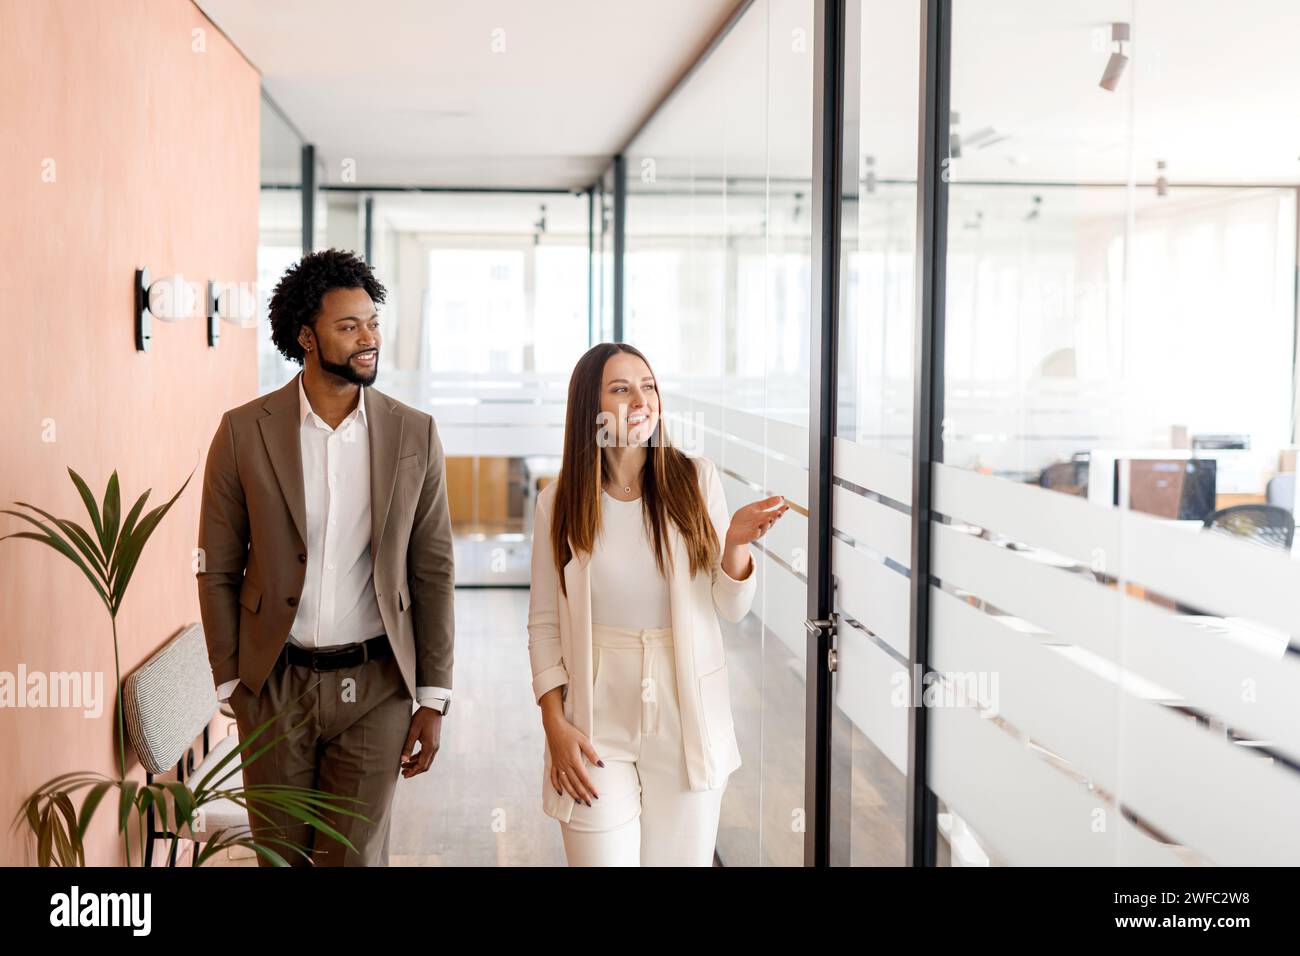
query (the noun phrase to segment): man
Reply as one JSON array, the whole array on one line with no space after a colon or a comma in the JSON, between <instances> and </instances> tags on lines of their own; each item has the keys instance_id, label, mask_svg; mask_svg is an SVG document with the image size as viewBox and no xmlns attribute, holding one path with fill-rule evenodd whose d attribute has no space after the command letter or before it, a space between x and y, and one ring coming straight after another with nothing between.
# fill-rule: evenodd
<instances>
[{"instance_id":1,"label":"man","mask_svg":"<svg viewBox=\"0 0 1300 956\"><path fill-rule=\"evenodd\" d=\"M356 256L333 249L305 256L283 275L269 303L272 338L279 351L304 369L286 386L224 414L211 444L205 471L199 535L200 569L197 575L201 611L218 698L228 699L242 735L278 714L274 735L305 721L305 727L244 769L245 782L312 787L365 802L348 806L372 822L337 814L329 819L359 852L293 818L252 819L254 833L287 839L310 851L311 860L296 855L289 862L322 865L387 865L389 824L397 774L408 778L427 771L439 746L442 719L449 709L453 654L453 551L442 448L433 418L374 390L381 340L376 304L384 301L385 289Z\"/></svg>"}]
</instances>

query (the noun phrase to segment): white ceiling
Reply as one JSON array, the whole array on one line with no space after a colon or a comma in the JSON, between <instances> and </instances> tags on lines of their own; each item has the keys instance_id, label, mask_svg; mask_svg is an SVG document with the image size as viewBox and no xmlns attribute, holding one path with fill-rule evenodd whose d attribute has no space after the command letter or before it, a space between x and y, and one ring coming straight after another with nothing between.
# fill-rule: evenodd
<instances>
[{"instance_id":1,"label":"white ceiling","mask_svg":"<svg viewBox=\"0 0 1300 956\"><path fill-rule=\"evenodd\" d=\"M971 144L950 166L950 181L1104 182L1154 181L1157 160L1166 160L1169 183L1300 184L1300 0L955 0L950 101L963 137L991 129L982 147ZM800 30L812 36L812 0L760 0L733 29L720 49L654 119L630 150L631 191L655 192L635 178L645 160L653 160L660 185L729 177L808 179L811 165L812 54L795 41ZM920 3L913 0L861 0L859 32L849 40L859 52L856 116L862 155L873 157L878 177L914 181L917 163ZM1130 61L1114 93L1098 85L1111 51L1110 24L1115 20L1131 24Z\"/></svg>"},{"instance_id":2,"label":"white ceiling","mask_svg":"<svg viewBox=\"0 0 1300 956\"><path fill-rule=\"evenodd\" d=\"M340 182L340 161L354 158L359 183L580 188L591 182L734 8L735 0L662 0L651 9L639 0L372 0L361 17L344 0L196 0L263 73L266 88L324 156L326 182ZM1300 0L955 0L951 99L963 138L988 129L1001 138L984 148L969 144L950 168L950 181L1094 182L1152 181L1163 158L1170 183L1300 183ZM812 0L757 0L716 51L650 123L629 152L630 191L651 193L720 178L783 180L791 191L811 178ZM858 126L862 149L883 179L915 179L919 58L919 4L909 0L861 0ZM1132 23L1131 61L1114 93L1097 85L1110 51L1109 23ZM296 151L264 123L263 157L293 171ZM640 182L645 160L655 161L658 184ZM491 52L494 35L505 42L505 52Z\"/></svg>"},{"instance_id":3,"label":"white ceiling","mask_svg":"<svg viewBox=\"0 0 1300 956\"><path fill-rule=\"evenodd\" d=\"M355 181L361 184L586 188L624 144L734 9L737 0L472 0L274 0L195 0L198 5L262 74L265 89L323 157L325 182L342 183L342 161L355 160ZM268 142L268 156L287 152Z\"/></svg>"},{"instance_id":4,"label":"white ceiling","mask_svg":"<svg viewBox=\"0 0 1300 956\"><path fill-rule=\"evenodd\" d=\"M959 129L968 134L989 126L1008 139L986 149L969 149L954 164L953 179L1093 180L1125 181L1131 168L1140 183L1154 180L1157 160L1166 159L1169 182L1300 183L1300 4L1293 0L1091 0L957 0L954 12L952 108L960 113ZM1115 93L1097 85L1111 51L1110 22L1131 23L1130 61Z\"/></svg>"}]
</instances>

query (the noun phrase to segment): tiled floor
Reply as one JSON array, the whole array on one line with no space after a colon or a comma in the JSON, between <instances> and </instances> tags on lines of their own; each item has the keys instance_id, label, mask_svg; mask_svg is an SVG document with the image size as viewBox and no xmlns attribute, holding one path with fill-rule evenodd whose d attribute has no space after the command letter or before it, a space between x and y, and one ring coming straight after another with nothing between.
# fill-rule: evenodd
<instances>
[{"instance_id":1,"label":"tiled floor","mask_svg":"<svg viewBox=\"0 0 1300 956\"><path fill-rule=\"evenodd\" d=\"M564 865L559 825L541 812L544 739L539 711L532 697L526 626L528 593L525 589L458 589L456 593L456 655L453 706L443 725L442 747L429 773L398 783L390 844L392 866Z\"/></svg>"}]
</instances>

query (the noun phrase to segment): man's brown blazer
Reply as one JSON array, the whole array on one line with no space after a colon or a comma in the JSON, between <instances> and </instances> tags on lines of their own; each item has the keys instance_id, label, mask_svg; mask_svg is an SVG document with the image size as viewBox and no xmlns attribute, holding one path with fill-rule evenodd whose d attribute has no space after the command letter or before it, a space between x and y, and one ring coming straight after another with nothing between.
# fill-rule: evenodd
<instances>
[{"instance_id":1,"label":"man's brown blazer","mask_svg":"<svg viewBox=\"0 0 1300 956\"><path fill-rule=\"evenodd\" d=\"M205 468L199 532L200 563L197 575L201 613L215 685L237 677L257 695L288 638L307 570L305 500L301 455L297 377L280 389L225 413L211 444ZM403 677L413 698L419 686L452 687L454 574L453 549L442 446L432 417L370 388L364 388L370 457L373 581L379 610Z\"/></svg>"}]
</instances>

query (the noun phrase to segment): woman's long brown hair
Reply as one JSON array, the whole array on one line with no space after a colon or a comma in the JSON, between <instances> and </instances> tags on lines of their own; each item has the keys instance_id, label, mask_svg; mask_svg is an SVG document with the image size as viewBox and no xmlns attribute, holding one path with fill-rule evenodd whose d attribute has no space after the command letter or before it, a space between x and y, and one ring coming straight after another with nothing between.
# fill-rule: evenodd
<instances>
[{"instance_id":1,"label":"woman's long brown hair","mask_svg":"<svg viewBox=\"0 0 1300 956\"><path fill-rule=\"evenodd\" d=\"M557 483L551 530L553 553L562 589L567 596L563 570L575 552L591 555L601 524L600 500L603 483L603 454L598 442L603 376L608 359L623 351L649 363L635 347L621 343L603 343L590 348L576 364L569 383L562 464ZM692 576L712 566L720 548L697 477L695 463L669 442L664 423L662 399L659 395L659 421L651 437L642 474L642 514L653 543L658 570L665 576L673 558L666 545L668 522L672 521L684 538Z\"/></svg>"}]
</instances>

